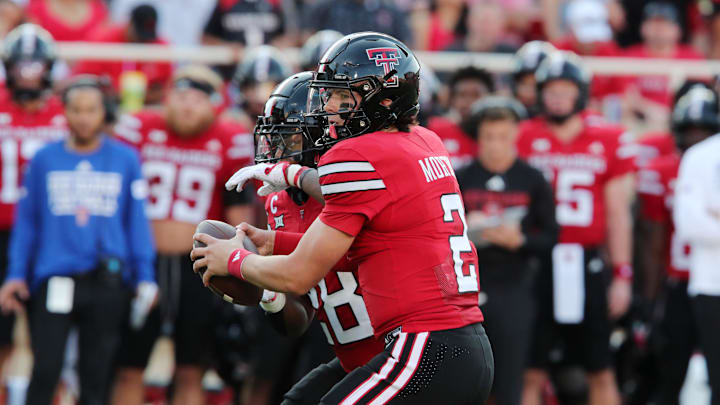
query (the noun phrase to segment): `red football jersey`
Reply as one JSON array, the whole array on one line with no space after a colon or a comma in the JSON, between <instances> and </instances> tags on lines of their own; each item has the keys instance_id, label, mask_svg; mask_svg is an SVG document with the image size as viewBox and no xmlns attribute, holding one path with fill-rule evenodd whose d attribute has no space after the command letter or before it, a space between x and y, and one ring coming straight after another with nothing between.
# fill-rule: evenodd
<instances>
[{"instance_id":1,"label":"red football jersey","mask_svg":"<svg viewBox=\"0 0 720 405\"><path fill-rule=\"evenodd\" d=\"M539 117L524 123L518 138L517 147L519 156L543 172L555 191L557 221L561 228L559 236L559 243L577 243L590 247L604 244L606 236L606 218L604 196L604 185L613 178L633 171L632 159L622 155L621 131L614 127L585 125L582 133L567 144L558 140L544 120Z\"/></svg>"},{"instance_id":2,"label":"red football jersey","mask_svg":"<svg viewBox=\"0 0 720 405\"><path fill-rule=\"evenodd\" d=\"M320 283L308 293L311 304L317 311L317 317L329 343L333 348L343 368L348 372L365 364L384 349L384 340L375 337L368 313L359 286L357 274L357 267L344 260L340 265L329 272ZM311 198L302 205L296 204L285 190L268 196L265 203L265 209L268 216L268 223L271 229L275 230L304 233L323 209L323 205Z\"/></svg>"},{"instance_id":3,"label":"red football jersey","mask_svg":"<svg viewBox=\"0 0 720 405\"><path fill-rule=\"evenodd\" d=\"M320 217L325 224L355 237L347 258L357 263L360 285L376 336L380 336L398 327L408 333L456 328L484 320L478 305L479 289L477 255L474 245L468 240L463 200L447 152L437 134L421 127L415 127L410 133L396 132L374 132L339 142L321 157L318 169L321 187L326 203Z\"/></svg>"},{"instance_id":4,"label":"red football jersey","mask_svg":"<svg viewBox=\"0 0 720 405\"><path fill-rule=\"evenodd\" d=\"M676 145L673 137L670 133L662 132L647 134L633 145L633 152L634 164L637 170L646 167L649 162L659 157L670 155L676 153Z\"/></svg>"},{"instance_id":5,"label":"red football jersey","mask_svg":"<svg viewBox=\"0 0 720 405\"><path fill-rule=\"evenodd\" d=\"M136 147L141 155L143 175L148 179L150 190L147 209L148 217L152 220L172 220L181 222L198 223L205 219L223 219L222 197L225 181L238 169L250 163L254 152L252 136L242 127L237 124L217 121L201 135L190 138L183 138L175 134L167 127L164 116L156 112L149 111L130 116L123 116L115 128L116 135L122 140Z\"/></svg>"},{"instance_id":6,"label":"red football jersey","mask_svg":"<svg viewBox=\"0 0 720 405\"><path fill-rule=\"evenodd\" d=\"M27 14L30 21L39 25L46 29L52 36L55 41L85 41L89 39L88 34L107 23L108 17L108 11L104 1L100 0L91 0L86 2L89 8L89 12L84 20L80 22L70 24L55 16L53 12L50 8L50 2L43 0L30 0L27 9Z\"/></svg>"},{"instance_id":7,"label":"red football jersey","mask_svg":"<svg viewBox=\"0 0 720 405\"><path fill-rule=\"evenodd\" d=\"M446 118L437 116L430 119L428 123L428 129L437 134L441 139L450 157L451 164L456 171L471 163L477 155L478 151L478 147L476 141L465 133L458 125Z\"/></svg>"},{"instance_id":8,"label":"red football jersey","mask_svg":"<svg viewBox=\"0 0 720 405\"><path fill-rule=\"evenodd\" d=\"M666 236L669 249L666 256L668 275L683 280L688 280L690 246L677 238L674 229L674 224L672 218L675 182L678 174L681 157L676 153L653 159L646 167L639 172L637 186L638 196L642 203L641 216L646 219L666 225L668 231Z\"/></svg>"},{"instance_id":9,"label":"red football jersey","mask_svg":"<svg viewBox=\"0 0 720 405\"><path fill-rule=\"evenodd\" d=\"M11 101L9 93L3 89L0 93L0 159L2 174L0 178L0 229L10 229L14 221L14 214L15 204L20 196L22 176L26 168L26 164L31 160L37 150L49 142L65 137L68 133L62 105L57 98L51 96L40 111L29 112L20 108L17 104Z\"/></svg>"}]
</instances>

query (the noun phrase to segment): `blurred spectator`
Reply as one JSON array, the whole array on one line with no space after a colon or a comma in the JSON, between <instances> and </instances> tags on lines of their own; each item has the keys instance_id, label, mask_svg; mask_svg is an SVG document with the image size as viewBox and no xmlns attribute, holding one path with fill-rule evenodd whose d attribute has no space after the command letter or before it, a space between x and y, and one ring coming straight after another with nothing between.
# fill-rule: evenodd
<instances>
[{"instance_id":1,"label":"blurred spectator","mask_svg":"<svg viewBox=\"0 0 720 405\"><path fill-rule=\"evenodd\" d=\"M192 236L198 223L205 219L224 220L229 223L252 222L251 192L239 193L225 191L224 183L237 169L249 163L253 153L253 139L246 129L234 123L219 121L215 107L221 100L222 79L206 66L192 65L181 69L174 75L163 113L148 110L122 117L114 130L118 138L136 147L141 155L144 174L150 185L147 213L152 222L157 249L156 274L161 283L160 303L140 328L126 329L118 358L119 365L112 400L115 405L143 404L143 373L156 339L161 332L173 336L175 348L174 404L204 404L202 377L215 358L213 339L217 322L215 309L220 300L201 284L193 272L189 252L192 248Z\"/></svg>"},{"instance_id":2,"label":"blurred spectator","mask_svg":"<svg viewBox=\"0 0 720 405\"><path fill-rule=\"evenodd\" d=\"M2 158L0 193L0 279L5 279L6 273L10 233L14 220L15 205L21 194L22 177L26 170L27 163L34 155L36 151L46 143L67 136L67 131L61 103L52 93L52 79L50 73L56 57L54 41L46 31L34 24L24 24L9 33L4 39L5 50L2 61L4 66L10 73L6 86L0 92L0 143L4 151ZM0 370L11 351L13 327L15 322L15 316L0 314Z\"/></svg>"},{"instance_id":3,"label":"blurred spectator","mask_svg":"<svg viewBox=\"0 0 720 405\"><path fill-rule=\"evenodd\" d=\"M229 114L235 115L235 119L247 127L253 127L258 116L263 115L264 105L276 86L291 74L291 70L278 49L270 46L260 46L249 52L238 66L233 77L230 89L231 93L230 97L235 103L235 110Z\"/></svg>"},{"instance_id":4,"label":"blurred spectator","mask_svg":"<svg viewBox=\"0 0 720 405\"><path fill-rule=\"evenodd\" d=\"M539 8L536 0L497 0L505 12L507 20L506 23L506 29L509 35L516 39L512 42L522 43L525 39L529 38L533 25L539 17Z\"/></svg>"},{"instance_id":5,"label":"blurred spectator","mask_svg":"<svg viewBox=\"0 0 720 405\"><path fill-rule=\"evenodd\" d=\"M550 43L542 41L531 41L522 46L514 55L514 65L511 74L511 87L513 95L523 104L530 118L535 117L538 113L538 106L536 98L537 93L537 89L535 77L535 71L543 60L550 54L557 50Z\"/></svg>"},{"instance_id":6,"label":"blurred spectator","mask_svg":"<svg viewBox=\"0 0 720 405\"><path fill-rule=\"evenodd\" d=\"M30 0L27 9L28 19L40 25L49 31L56 41L86 41L90 40L89 34L108 23L108 13L105 3L101 0Z\"/></svg>"},{"instance_id":7,"label":"blurred spectator","mask_svg":"<svg viewBox=\"0 0 720 405\"><path fill-rule=\"evenodd\" d=\"M672 221L672 214L675 186L682 153L695 144L714 134L720 129L718 95L706 86L696 84L676 103L672 116L672 129L677 148L671 154L655 158L639 173L637 189L640 203L641 223L640 228L643 232L638 239L639 249L642 255L644 279L643 295L649 305L654 304L654 324L652 338L660 376L657 386L658 404L677 404L680 400L680 392L685 380L690 358L699 345L697 330L688 290L688 270L691 252L687 243L677 237Z\"/></svg>"},{"instance_id":8,"label":"blurred spectator","mask_svg":"<svg viewBox=\"0 0 720 405\"><path fill-rule=\"evenodd\" d=\"M112 0L110 4L111 16L114 22L123 24L129 21L132 10L139 5L146 4L153 6L158 12L158 36L167 40L170 44L178 46L195 46L200 45L203 31L215 5L213 1L177 0L170 1L162 0Z\"/></svg>"},{"instance_id":9,"label":"blurred spectator","mask_svg":"<svg viewBox=\"0 0 720 405\"><path fill-rule=\"evenodd\" d=\"M569 27L563 23L567 10L576 0L540 0L541 16L542 23L545 36L549 41L554 42L560 40L567 35ZM610 26L614 30L618 30L623 28L625 23L625 15L623 6L616 0L595 0L602 4L606 9L603 13L606 17Z\"/></svg>"},{"instance_id":10,"label":"blurred spectator","mask_svg":"<svg viewBox=\"0 0 720 405\"><path fill-rule=\"evenodd\" d=\"M0 0L0 38L4 38L10 31L22 23L25 19L25 10L23 4L15 0Z\"/></svg>"},{"instance_id":11,"label":"blurred spectator","mask_svg":"<svg viewBox=\"0 0 720 405\"><path fill-rule=\"evenodd\" d=\"M674 6L668 3L652 2L645 5L641 30L643 43L629 48L625 52L625 56L638 58L695 59L703 59L702 55L689 46L680 44L682 34L678 12ZM666 123L672 101L672 95L668 76L644 75L642 76L629 78L627 93L628 101L627 105L636 115L645 118L645 122L651 124L659 122L664 126Z\"/></svg>"},{"instance_id":12,"label":"blurred spectator","mask_svg":"<svg viewBox=\"0 0 720 405\"><path fill-rule=\"evenodd\" d=\"M66 117L70 131L68 139L52 143L40 150L30 163L24 182L24 194L18 203L16 220L10 242L10 258L8 274L0 293L0 304L4 310L20 310L28 299L28 314L34 363L27 398L27 404L51 404L61 372L68 333L73 326L79 330L79 351L78 372L81 389L79 404L104 404L106 400L114 353L120 341L120 332L127 305L128 287L156 286L152 266L154 254L149 223L145 214L145 202L148 187L142 176L138 153L106 135L102 130L113 118L112 107L95 76L76 79L63 93Z\"/></svg>"},{"instance_id":13,"label":"blurred spectator","mask_svg":"<svg viewBox=\"0 0 720 405\"><path fill-rule=\"evenodd\" d=\"M233 45L239 48L253 48L265 44L270 44L279 39L286 31L285 23L288 18L284 14L295 12L284 7L286 2L263 0L219 0L204 29L203 43L210 45ZM232 76L235 67L228 65L219 67L220 72L225 80L229 80Z\"/></svg>"},{"instance_id":14,"label":"blurred spectator","mask_svg":"<svg viewBox=\"0 0 720 405\"><path fill-rule=\"evenodd\" d=\"M518 122L525 114L521 105L514 100L490 96L475 104L470 119L473 123L479 147L477 160L456 173L465 205L468 236L477 247L480 272L480 281L487 300L481 303L488 335L492 342L495 367L492 397L497 405L520 405L525 367L530 343L534 314L533 284L540 258L548 256L557 240L558 225L555 221L555 206L553 193L542 173L518 158L515 143L519 131Z\"/></svg>"},{"instance_id":15,"label":"blurred spectator","mask_svg":"<svg viewBox=\"0 0 720 405\"><path fill-rule=\"evenodd\" d=\"M606 3L602 0L573 0L568 5L566 9L567 24L569 28L568 34L563 38L553 43L558 50L569 50L583 56L620 56L622 51L613 40L613 33L609 23L609 17ZM591 99L601 101L608 95L620 95L625 91L622 78L604 75L594 75L591 84Z\"/></svg>"},{"instance_id":16,"label":"blurred spectator","mask_svg":"<svg viewBox=\"0 0 720 405\"><path fill-rule=\"evenodd\" d=\"M165 86L172 73L172 65L167 62L136 62L131 60L115 61L88 61L79 61L74 68L74 73L84 73L107 77L111 80L116 91L120 93L122 97L139 83L140 93L144 93L144 97L140 97L147 105L158 104L163 100ZM117 25L107 28L102 28L89 36L90 40L98 42L123 43L168 44L165 40L157 36L157 12L151 5L140 5L132 10L130 22L122 25Z\"/></svg>"},{"instance_id":17,"label":"blurred spectator","mask_svg":"<svg viewBox=\"0 0 720 405\"><path fill-rule=\"evenodd\" d=\"M443 50L464 36L466 30L464 26L468 9L467 0L432 0L428 7L416 7L413 13L413 34L415 42L414 49L419 50L439 51Z\"/></svg>"},{"instance_id":18,"label":"blurred spectator","mask_svg":"<svg viewBox=\"0 0 720 405\"><path fill-rule=\"evenodd\" d=\"M505 34L506 16L504 11L500 5L496 2L488 0L479 0L472 3L467 14L465 25L467 26L467 33L464 38L460 39L446 48L447 51L480 52L490 52L511 53L518 49L512 44L505 42Z\"/></svg>"},{"instance_id":19,"label":"blurred spectator","mask_svg":"<svg viewBox=\"0 0 720 405\"><path fill-rule=\"evenodd\" d=\"M487 71L471 67L466 67L460 69L453 74L449 82L450 92L449 97L450 109L446 116L437 116L429 119L428 128L440 136L449 154L453 168L457 170L470 163L475 158L477 150L473 134L467 133L460 125L469 117L471 106L477 101L495 91L494 81L492 77Z\"/></svg>"},{"instance_id":20,"label":"blurred spectator","mask_svg":"<svg viewBox=\"0 0 720 405\"><path fill-rule=\"evenodd\" d=\"M343 36L340 32L331 30L322 30L312 35L303 45L301 49L300 56L301 61L300 64L302 71L315 71L322 56L328 48Z\"/></svg>"},{"instance_id":21,"label":"blurred spectator","mask_svg":"<svg viewBox=\"0 0 720 405\"><path fill-rule=\"evenodd\" d=\"M645 6L650 3L657 2L658 0L616 0L615 3L620 3L622 10L624 10L626 24L617 31L617 39L620 46L624 48L630 46L638 44L642 41L641 32L641 25L637 23L643 20L644 10ZM664 3L673 5L678 12L678 19L682 35L682 42L688 42L692 31L690 27L694 24L702 23L695 18L694 23L691 17L692 11L696 4L708 5L716 0L701 0L697 1L693 0L660 0ZM701 25L705 25L704 20ZM695 30L699 30L698 26Z\"/></svg>"},{"instance_id":22,"label":"blurred spectator","mask_svg":"<svg viewBox=\"0 0 720 405\"><path fill-rule=\"evenodd\" d=\"M589 87L589 77L577 56L569 52L559 51L548 56L536 71L541 115L525 123L518 140L518 154L544 173L553 185L556 202L556 216L560 229L558 243L552 251L552 274L540 278L540 307L531 356L530 368L526 371L524 405L538 404L548 378L547 371L552 363L562 357L563 364L582 365L587 374L590 405L620 405L620 398L612 367L613 358L610 349L611 322L627 312L632 296L631 237L631 217L632 161L621 156L620 129L600 125L586 112ZM565 349L558 355L551 354L556 346Z\"/></svg>"},{"instance_id":23,"label":"blurred spectator","mask_svg":"<svg viewBox=\"0 0 720 405\"><path fill-rule=\"evenodd\" d=\"M391 35L409 45L412 45L412 37L406 16L393 2L380 0L318 0L304 7L301 26L306 36L310 35L314 32L325 29L330 29L338 31L346 35L354 32L369 31L376 31Z\"/></svg>"}]
</instances>

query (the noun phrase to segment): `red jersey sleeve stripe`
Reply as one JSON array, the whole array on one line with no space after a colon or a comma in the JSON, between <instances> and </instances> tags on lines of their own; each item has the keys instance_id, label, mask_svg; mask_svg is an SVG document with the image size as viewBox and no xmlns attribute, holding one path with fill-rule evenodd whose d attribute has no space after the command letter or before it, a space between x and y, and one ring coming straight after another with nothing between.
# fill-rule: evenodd
<instances>
[{"instance_id":1,"label":"red jersey sleeve stripe","mask_svg":"<svg viewBox=\"0 0 720 405\"><path fill-rule=\"evenodd\" d=\"M340 193L362 191L387 189L382 179L376 179L374 180L364 180L343 182L324 185L321 186L321 191L323 195L335 194Z\"/></svg>"},{"instance_id":2,"label":"red jersey sleeve stripe","mask_svg":"<svg viewBox=\"0 0 720 405\"><path fill-rule=\"evenodd\" d=\"M349 161L345 162L339 162L327 164L319 167L318 172L319 178L327 175L339 173L358 172L375 172L375 169L370 162L364 161Z\"/></svg>"}]
</instances>

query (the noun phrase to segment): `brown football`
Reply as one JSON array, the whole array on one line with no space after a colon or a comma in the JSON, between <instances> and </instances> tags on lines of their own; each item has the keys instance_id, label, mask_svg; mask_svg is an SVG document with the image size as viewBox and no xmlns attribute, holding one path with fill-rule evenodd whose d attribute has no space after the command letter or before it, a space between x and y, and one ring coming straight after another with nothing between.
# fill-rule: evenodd
<instances>
[{"instance_id":1,"label":"brown football","mask_svg":"<svg viewBox=\"0 0 720 405\"><path fill-rule=\"evenodd\" d=\"M258 305L263 293L263 289L233 276L213 276L209 282L209 288L226 301L234 304L251 306ZM196 227L196 233L204 233L218 239L232 239L236 234L236 229L231 225L220 221L210 220L204 220ZM254 253L257 253L257 249L253 243L246 237L243 242L244 248ZM205 243L194 241L194 247L204 247ZM197 272L202 277L205 270L204 267Z\"/></svg>"}]
</instances>

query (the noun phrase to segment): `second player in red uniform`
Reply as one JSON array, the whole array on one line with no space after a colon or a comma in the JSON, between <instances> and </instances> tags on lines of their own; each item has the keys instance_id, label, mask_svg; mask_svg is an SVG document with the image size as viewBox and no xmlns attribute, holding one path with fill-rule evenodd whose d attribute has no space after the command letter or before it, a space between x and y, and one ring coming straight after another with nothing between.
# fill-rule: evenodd
<instances>
[{"instance_id":1,"label":"second player in red uniform","mask_svg":"<svg viewBox=\"0 0 720 405\"><path fill-rule=\"evenodd\" d=\"M612 359L609 346L610 320L627 312L631 297L631 227L630 202L632 161L622 156L619 129L597 125L591 114L583 114L588 98L589 77L574 54L558 51L545 58L536 73L541 115L525 124L518 140L518 154L543 172L555 189L556 219L560 226L559 243L553 250L552 275L541 278L545 295L535 338L531 366L526 375L525 404L537 404L547 377L545 370L549 361L547 356L558 337L566 343L565 360L580 363L588 373L591 405L619 405L620 398L611 367ZM601 252L606 249L615 272L608 291L609 274Z\"/></svg>"}]
</instances>

